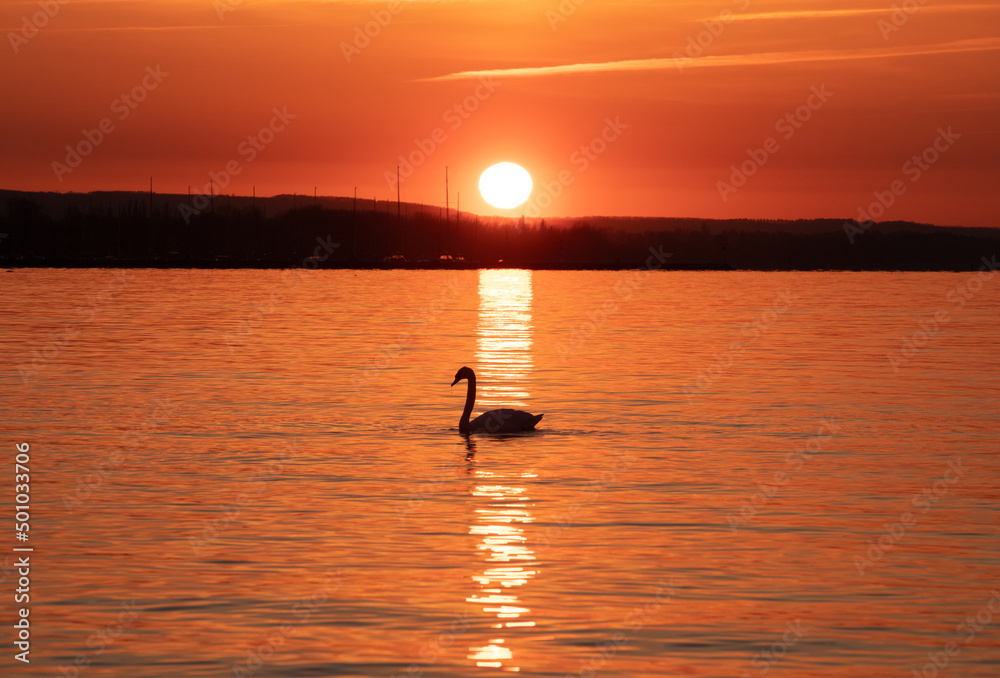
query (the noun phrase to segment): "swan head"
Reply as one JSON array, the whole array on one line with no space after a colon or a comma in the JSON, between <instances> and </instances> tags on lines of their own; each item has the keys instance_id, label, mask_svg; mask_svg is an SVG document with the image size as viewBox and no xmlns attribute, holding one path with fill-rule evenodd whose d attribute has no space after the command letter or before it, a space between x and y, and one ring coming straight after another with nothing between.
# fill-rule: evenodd
<instances>
[{"instance_id":1,"label":"swan head","mask_svg":"<svg viewBox=\"0 0 1000 678\"><path fill-rule=\"evenodd\" d=\"M470 380L470 381L475 379L475 374L471 368L467 367L463 367L458 370L455 376L452 386L456 384L460 381L466 379Z\"/></svg>"}]
</instances>

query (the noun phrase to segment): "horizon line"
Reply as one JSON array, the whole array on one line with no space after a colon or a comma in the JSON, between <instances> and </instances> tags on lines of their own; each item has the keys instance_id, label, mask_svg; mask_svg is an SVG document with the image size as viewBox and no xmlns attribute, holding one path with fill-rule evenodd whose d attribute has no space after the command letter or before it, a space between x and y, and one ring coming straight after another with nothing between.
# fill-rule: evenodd
<instances>
[{"instance_id":1,"label":"horizon line","mask_svg":"<svg viewBox=\"0 0 1000 678\"><path fill-rule=\"evenodd\" d=\"M480 214L467 209L461 212L479 217L540 222L544 221L597 219L644 220L662 219L671 220L692 220L708 222L749 221L782 222L792 223L799 221L810 222L825 221L858 222L852 217L829 216L821 217L725 217L597 214L544 216L529 217L525 215ZM304 193L281 193L269 195L235 194L217 193L212 196L199 193L190 193L160 192L136 189L99 189L84 191L29 190L5 188L0 187L0 192L47 194L62 196L78 195L82 196L97 193L115 193L162 196L193 197L200 195L207 197L232 197L264 200L285 197L291 198L300 197L317 201L324 199L354 201L354 196L326 195L315 195ZM1000 229L1000 226L969 226L958 224L941 224L903 219L871 221L874 224L902 223L939 228ZM399 203L446 210L446 206L420 202L400 201ZM381 199L373 197L374 202L396 203L395 199ZM356 199L367 202L368 198L359 195ZM454 207L450 209L454 212L459 212Z\"/></svg>"}]
</instances>

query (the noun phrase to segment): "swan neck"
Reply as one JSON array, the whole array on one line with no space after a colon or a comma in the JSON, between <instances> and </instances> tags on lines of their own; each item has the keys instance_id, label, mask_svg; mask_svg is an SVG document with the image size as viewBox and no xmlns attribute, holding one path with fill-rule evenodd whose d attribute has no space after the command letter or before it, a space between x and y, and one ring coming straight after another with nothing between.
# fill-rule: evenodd
<instances>
[{"instance_id":1,"label":"swan neck","mask_svg":"<svg viewBox=\"0 0 1000 678\"><path fill-rule=\"evenodd\" d=\"M476 378L473 376L468 379L467 397L459 428L461 432L466 432L469 427L470 416L474 407L476 396Z\"/></svg>"}]
</instances>

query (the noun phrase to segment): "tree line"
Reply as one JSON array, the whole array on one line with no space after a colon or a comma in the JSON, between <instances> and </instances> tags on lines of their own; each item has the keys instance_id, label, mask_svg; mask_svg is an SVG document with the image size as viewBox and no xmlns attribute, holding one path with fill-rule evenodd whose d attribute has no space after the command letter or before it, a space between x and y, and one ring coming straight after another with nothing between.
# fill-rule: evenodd
<instances>
[{"instance_id":1,"label":"tree line","mask_svg":"<svg viewBox=\"0 0 1000 678\"><path fill-rule=\"evenodd\" d=\"M139 193L107 195L75 194L75 200L58 200L59 194L7 192L0 193L0 264L8 266L160 266L275 267L306 265L313 267L447 267L626 268L643 266L651 246L672 254L665 268L800 270L825 269L968 270L1000 248L1000 229L947 228L901 222L866 224L837 220L781 222L770 220L679 220L597 217L590 219L530 220L478 216L419 205L367 200L359 209L351 199L292 198L291 205L268 199L214 197L210 206L195 212L180 209L188 197ZM315 255L316 243L337 243L334 249L327 246L321 259Z\"/></svg>"}]
</instances>

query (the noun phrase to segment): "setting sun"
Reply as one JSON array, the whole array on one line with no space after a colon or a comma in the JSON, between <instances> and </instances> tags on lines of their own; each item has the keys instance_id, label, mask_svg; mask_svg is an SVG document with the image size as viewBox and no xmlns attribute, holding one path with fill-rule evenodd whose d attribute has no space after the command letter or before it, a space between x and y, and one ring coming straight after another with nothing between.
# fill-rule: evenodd
<instances>
[{"instance_id":1,"label":"setting sun","mask_svg":"<svg viewBox=\"0 0 1000 678\"><path fill-rule=\"evenodd\" d=\"M502 209L511 209L524 203L531 194L533 184L530 174L523 168L516 164L508 162L503 162L492 166L485 171L480 178L479 187L483 198L492 206Z\"/></svg>"}]
</instances>

